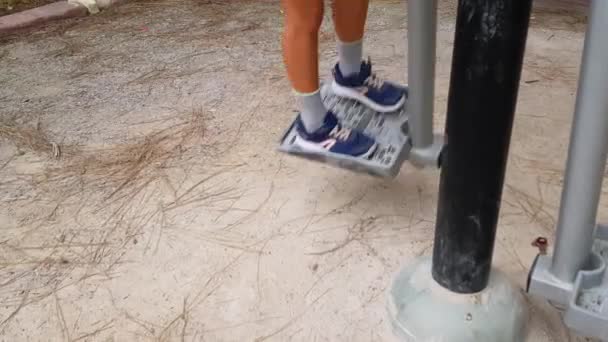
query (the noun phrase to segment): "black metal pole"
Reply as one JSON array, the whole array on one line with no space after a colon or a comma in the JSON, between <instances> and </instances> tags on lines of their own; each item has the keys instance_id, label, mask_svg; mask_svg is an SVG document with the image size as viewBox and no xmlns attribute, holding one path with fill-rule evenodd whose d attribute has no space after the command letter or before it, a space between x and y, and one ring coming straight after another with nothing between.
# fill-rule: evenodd
<instances>
[{"instance_id":1,"label":"black metal pole","mask_svg":"<svg viewBox=\"0 0 608 342\"><path fill-rule=\"evenodd\" d=\"M488 284L508 153L527 34L532 0L459 0L450 85L446 129L447 145L443 156L432 270L433 278L445 288L458 293L474 293L483 290Z\"/></svg>"}]
</instances>

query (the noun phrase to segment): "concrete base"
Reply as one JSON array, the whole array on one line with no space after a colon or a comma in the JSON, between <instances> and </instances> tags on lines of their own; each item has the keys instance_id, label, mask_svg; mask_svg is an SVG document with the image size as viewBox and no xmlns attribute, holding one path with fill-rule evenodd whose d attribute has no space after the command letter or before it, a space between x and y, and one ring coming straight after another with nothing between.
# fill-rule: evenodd
<instances>
[{"instance_id":1,"label":"concrete base","mask_svg":"<svg viewBox=\"0 0 608 342\"><path fill-rule=\"evenodd\" d=\"M388 309L394 332L401 341L434 342L523 342L526 336L527 309L521 294L501 272L494 270L487 288L480 293L463 295L449 291L435 282L431 275L431 259L426 257L399 272L393 283L389 294Z\"/></svg>"}]
</instances>

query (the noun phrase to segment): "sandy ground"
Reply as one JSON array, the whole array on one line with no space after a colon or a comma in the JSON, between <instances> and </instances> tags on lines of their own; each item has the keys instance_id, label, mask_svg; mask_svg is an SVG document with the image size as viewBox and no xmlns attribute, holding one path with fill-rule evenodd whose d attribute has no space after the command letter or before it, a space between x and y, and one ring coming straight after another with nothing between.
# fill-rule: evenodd
<instances>
[{"instance_id":1,"label":"sandy ground","mask_svg":"<svg viewBox=\"0 0 608 342\"><path fill-rule=\"evenodd\" d=\"M394 181L373 179L278 154L275 149L279 136L292 120L294 105L284 73L280 51L281 13L276 1L234 1L164 1L128 4L93 17L52 24L40 31L0 38L0 113L5 137L0 146L0 228L0 336L5 341L386 341L392 337L385 315L386 289L397 269L431 250L439 172L405 167ZM583 16L553 12L535 12L529 37L494 262L522 287L536 251L530 244L537 236L553 236L585 24ZM400 1L374 1L370 13L367 49L381 74L404 82L406 53L404 4ZM444 123L453 34L454 9L451 1L441 1L438 39L436 127L439 131ZM568 333L555 310L541 300L530 298L530 341L585 341ZM327 71L335 59L329 15L322 36L322 69ZM603 203L599 215L608 216Z\"/></svg>"}]
</instances>

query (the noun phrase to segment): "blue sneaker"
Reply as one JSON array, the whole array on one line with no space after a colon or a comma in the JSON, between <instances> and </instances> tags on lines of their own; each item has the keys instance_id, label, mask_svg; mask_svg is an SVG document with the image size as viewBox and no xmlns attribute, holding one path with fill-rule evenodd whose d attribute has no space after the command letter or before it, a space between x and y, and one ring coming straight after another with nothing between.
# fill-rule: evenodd
<instances>
[{"instance_id":1,"label":"blue sneaker","mask_svg":"<svg viewBox=\"0 0 608 342\"><path fill-rule=\"evenodd\" d=\"M296 120L296 129L298 134L295 143L307 152L327 152L356 157L366 158L372 155L375 151L377 147L377 143L370 137L358 131L342 127L337 118L330 110L326 115L323 126L314 132L310 133L307 132L299 116Z\"/></svg>"},{"instance_id":2,"label":"blue sneaker","mask_svg":"<svg viewBox=\"0 0 608 342\"><path fill-rule=\"evenodd\" d=\"M404 105L407 96L405 88L382 80L372 73L372 67L371 60L362 62L360 72L357 74L345 77L340 70L337 63L333 70L334 80L332 84L332 91L338 96L355 100L378 112L384 113L396 111Z\"/></svg>"}]
</instances>

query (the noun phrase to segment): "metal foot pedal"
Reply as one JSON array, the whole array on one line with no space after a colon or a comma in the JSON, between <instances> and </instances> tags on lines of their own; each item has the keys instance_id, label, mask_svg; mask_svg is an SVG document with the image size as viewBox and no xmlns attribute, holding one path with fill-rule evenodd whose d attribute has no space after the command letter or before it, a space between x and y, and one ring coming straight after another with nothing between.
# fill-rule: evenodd
<instances>
[{"instance_id":1,"label":"metal foot pedal","mask_svg":"<svg viewBox=\"0 0 608 342\"><path fill-rule=\"evenodd\" d=\"M285 134L280 142L279 151L303 158L356 172L363 173L378 177L393 178L398 174L402 164L407 159L411 148L408 137L409 133L408 119L406 110L407 102L399 111L388 113L378 113L356 101L339 97L331 93L330 86L325 85L321 86L321 94L327 108L335 113L345 127L360 130L375 139L378 145L376 151L370 156L366 158L351 157L328 152L310 152L304 151L294 143L297 135L294 121Z\"/></svg>"}]
</instances>

